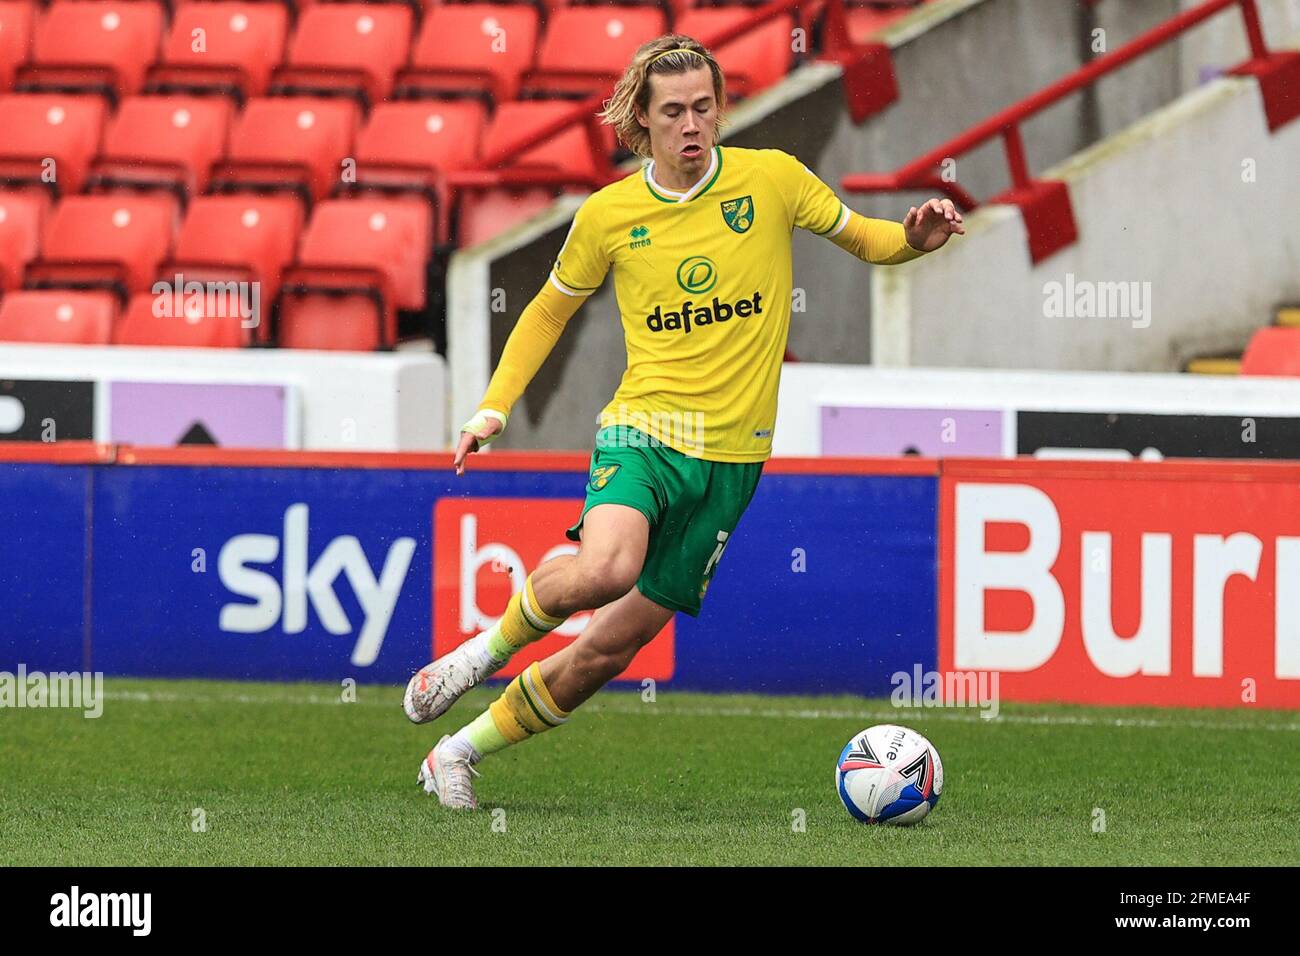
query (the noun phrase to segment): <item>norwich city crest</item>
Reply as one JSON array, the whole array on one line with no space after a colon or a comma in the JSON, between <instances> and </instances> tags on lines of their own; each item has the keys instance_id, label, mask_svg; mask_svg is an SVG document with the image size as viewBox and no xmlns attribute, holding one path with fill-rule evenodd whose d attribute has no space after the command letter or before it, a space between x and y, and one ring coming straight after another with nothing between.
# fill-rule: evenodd
<instances>
[{"instance_id":1,"label":"norwich city crest","mask_svg":"<svg viewBox=\"0 0 1300 956\"><path fill-rule=\"evenodd\" d=\"M751 196L747 196L724 201L720 204L725 223L734 231L743 234L750 228L753 220L753 205Z\"/></svg>"},{"instance_id":2,"label":"norwich city crest","mask_svg":"<svg viewBox=\"0 0 1300 956\"><path fill-rule=\"evenodd\" d=\"M595 467L591 472L589 482L591 490L598 491L602 490L615 475L621 466L617 464L612 465Z\"/></svg>"}]
</instances>

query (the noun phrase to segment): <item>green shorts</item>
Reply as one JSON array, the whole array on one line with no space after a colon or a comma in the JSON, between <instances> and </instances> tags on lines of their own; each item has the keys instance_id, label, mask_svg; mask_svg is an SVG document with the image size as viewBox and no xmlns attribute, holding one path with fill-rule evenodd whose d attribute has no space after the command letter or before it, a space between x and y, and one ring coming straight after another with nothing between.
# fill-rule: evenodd
<instances>
[{"instance_id":1,"label":"green shorts","mask_svg":"<svg viewBox=\"0 0 1300 956\"><path fill-rule=\"evenodd\" d=\"M598 504L615 503L635 508L647 517L650 527L647 557L636 586L646 597L667 608L698 616L706 590L729 538L754 495L764 462L735 463L710 461L689 456L656 441L639 430L624 426L610 426L597 432L583 510L578 522L566 532L569 539L577 541L587 511Z\"/></svg>"}]
</instances>

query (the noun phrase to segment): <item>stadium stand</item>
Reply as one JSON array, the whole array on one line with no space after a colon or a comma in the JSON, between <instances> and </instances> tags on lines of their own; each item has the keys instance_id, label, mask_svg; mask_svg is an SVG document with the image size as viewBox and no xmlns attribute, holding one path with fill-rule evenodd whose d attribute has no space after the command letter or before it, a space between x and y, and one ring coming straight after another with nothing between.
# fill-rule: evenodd
<instances>
[{"instance_id":1,"label":"stadium stand","mask_svg":"<svg viewBox=\"0 0 1300 956\"><path fill-rule=\"evenodd\" d=\"M672 29L723 37L718 53L738 98L778 84L797 64L788 38L796 20L809 25L841 9L838 3L796 4L764 19L752 4L370 3L114 0L0 1L0 293L16 296L0 334L4 339L230 346L248 344L319 348L390 348L407 333L441 340L442 264L456 246L483 242L546 209L563 192L586 192L612 180L620 153L611 130L580 118L584 104L606 93L640 42ZM182 320L160 320L145 306L150 286L179 274L197 281L261 283L263 313L250 331L173 303ZM846 13L851 29L903 15L920 0L870 0ZM285 306L281 322L270 321L279 301Z\"/></svg>"}]
</instances>

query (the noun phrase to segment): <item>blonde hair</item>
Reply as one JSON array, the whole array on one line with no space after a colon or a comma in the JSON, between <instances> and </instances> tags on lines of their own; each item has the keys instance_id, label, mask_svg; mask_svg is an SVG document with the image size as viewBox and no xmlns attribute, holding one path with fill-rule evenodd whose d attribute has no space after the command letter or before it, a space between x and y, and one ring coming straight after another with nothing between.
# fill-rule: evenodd
<instances>
[{"instance_id":1,"label":"blonde hair","mask_svg":"<svg viewBox=\"0 0 1300 956\"><path fill-rule=\"evenodd\" d=\"M704 46L689 36L674 34L663 36L641 45L599 115L603 123L613 127L620 142L635 154L644 158L651 157L650 135L648 130L637 121L635 107L639 105L643 112L648 112L651 93L649 78L653 75L678 75L703 66L708 67L712 75L717 111L716 129L725 125L726 94L724 77L716 60Z\"/></svg>"}]
</instances>

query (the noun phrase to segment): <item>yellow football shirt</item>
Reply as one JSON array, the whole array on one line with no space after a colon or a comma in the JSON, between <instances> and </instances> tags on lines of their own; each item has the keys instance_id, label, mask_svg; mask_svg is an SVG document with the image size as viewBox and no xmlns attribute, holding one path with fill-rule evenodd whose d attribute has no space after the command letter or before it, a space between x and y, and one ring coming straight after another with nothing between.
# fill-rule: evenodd
<instances>
[{"instance_id":1,"label":"yellow football shirt","mask_svg":"<svg viewBox=\"0 0 1300 956\"><path fill-rule=\"evenodd\" d=\"M706 174L685 194L666 190L654 181L654 164L596 192L581 205L551 272L549 283L568 297L587 297L601 285L611 267L627 351L627 368L612 400L601 413L600 425L631 425L687 455L715 461L756 462L770 458L780 375L790 320L792 292L791 234L795 226L846 243L845 227L854 220L852 250L865 257L867 248L897 263L923 254L905 243L901 224L859 218L807 167L782 150L714 146Z\"/></svg>"}]
</instances>

